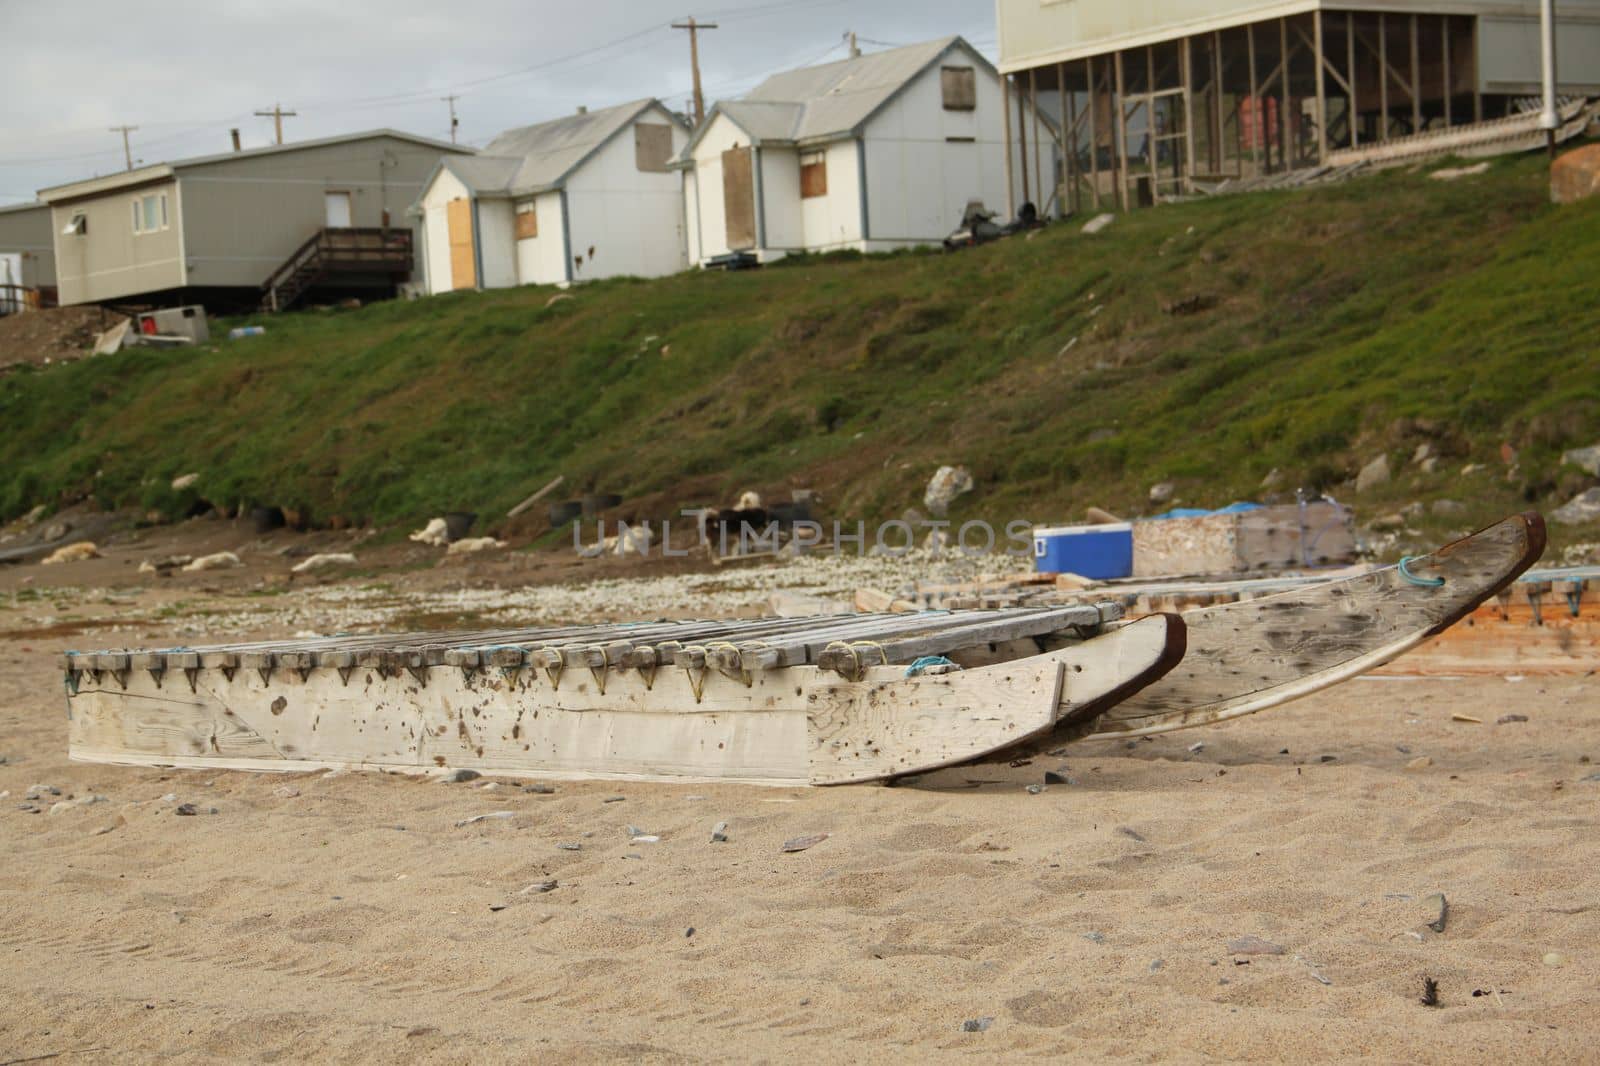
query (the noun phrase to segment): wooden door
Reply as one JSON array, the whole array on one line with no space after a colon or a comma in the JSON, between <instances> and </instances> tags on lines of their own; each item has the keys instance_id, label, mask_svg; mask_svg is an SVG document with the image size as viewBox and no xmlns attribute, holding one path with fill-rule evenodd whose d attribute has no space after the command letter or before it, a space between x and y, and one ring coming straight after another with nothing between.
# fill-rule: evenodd
<instances>
[{"instance_id":1,"label":"wooden door","mask_svg":"<svg viewBox=\"0 0 1600 1066\"><path fill-rule=\"evenodd\" d=\"M475 288L477 283L473 242L471 202L466 199L456 199L447 203L447 223L450 253L451 275L451 288L457 290Z\"/></svg>"},{"instance_id":2,"label":"wooden door","mask_svg":"<svg viewBox=\"0 0 1600 1066\"><path fill-rule=\"evenodd\" d=\"M723 152L721 156L726 236L728 249L736 251L754 249L757 238L752 158L753 150L749 147L736 147Z\"/></svg>"}]
</instances>

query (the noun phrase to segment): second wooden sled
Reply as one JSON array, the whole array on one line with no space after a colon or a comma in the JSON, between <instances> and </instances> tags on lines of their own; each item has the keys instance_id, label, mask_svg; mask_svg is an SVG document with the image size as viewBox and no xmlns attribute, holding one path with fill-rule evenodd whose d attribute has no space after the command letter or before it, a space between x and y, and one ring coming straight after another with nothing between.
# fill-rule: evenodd
<instances>
[{"instance_id":1,"label":"second wooden sled","mask_svg":"<svg viewBox=\"0 0 1600 1066\"><path fill-rule=\"evenodd\" d=\"M1095 631L1104 612L1080 607L1010 612L947 612L916 618L646 624L601 630L630 639L596 644L597 627L484 635L443 644L448 638L365 638L149 652L103 652L66 656L71 758L89 762L286 771L336 767L426 772L449 767L515 776L745 782L775 785L826 785L882 779L977 759L1077 722L1160 678L1183 658L1185 626L1177 615L1152 615L1072 644L1056 639L1073 619ZM871 626L901 630L872 643L887 658L925 648L986 649L985 658L1021 643L1030 653L964 669L939 663L912 677L905 662L867 666L844 644L819 642L815 632L858 632ZM845 646L845 661L814 665Z\"/></svg>"},{"instance_id":2,"label":"second wooden sled","mask_svg":"<svg viewBox=\"0 0 1600 1066\"><path fill-rule=\"evenodd\" d=\"M1065 726L1063 731L1088 740L1152 734L1229 720L1300 698L1385 664L1446 629L1512 583L1542 555L1546 539L1544 521L1536 511L1510 517L1421 557L1355 577L1306 586L1265 597L1185 612L1189 650L1183 662L1155 685L1097 716Z\"/></svg>"}]
</instances>

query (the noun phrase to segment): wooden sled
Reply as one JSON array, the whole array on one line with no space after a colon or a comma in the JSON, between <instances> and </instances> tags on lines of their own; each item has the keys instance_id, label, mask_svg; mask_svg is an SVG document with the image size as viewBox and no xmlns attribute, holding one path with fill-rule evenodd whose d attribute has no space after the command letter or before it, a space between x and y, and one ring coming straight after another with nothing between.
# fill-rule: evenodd
<instances>
[{"instance_id":1,"label":"wooden sled","mask_svg":"<svg viewBox=\"0 0 1600 1066\"><path fill-rule=\"evenodd\" d=\"M1455 623L1509 585L1541 556L1545 545L1545 525L1539 513L1528 512L1511 517L1405 564L1346 579L1299 588L1262 598L1185 612L1189 648L1183 662L1158 683L1091 720L1063 726L1064 732L1091 740L1158 733L1237 718L1302 697L1387 663Z\"/></svg>"},{"instance_id":2,"label":"wooden sled","mask_svg":"<svg viewBox=\"0 0 1600 1066\"><path fill-rule=\"evenodd\" d=\"M1182 659L1185 627L1176 615L1154 615L1105 631L1121 610L1110 604L1007 611L975 611L728 622L677 622L418 637L350 638L163 651L68 654L65 662L72 759L91 762L286 771L333 767L426 771L461 767L505 775L824 785L880 779L977 759L1076 722L1161 677ZM947 663L909 663L925 656L949 657Z\"/></svg>"}]
</instances>

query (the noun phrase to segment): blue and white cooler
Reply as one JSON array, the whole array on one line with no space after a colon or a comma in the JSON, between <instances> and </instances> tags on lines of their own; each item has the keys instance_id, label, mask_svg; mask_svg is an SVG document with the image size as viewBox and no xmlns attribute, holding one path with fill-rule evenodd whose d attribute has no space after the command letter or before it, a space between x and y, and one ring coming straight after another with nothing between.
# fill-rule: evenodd
<instances>
[{"instance_id":1,"label":"blue and white cooler","mask_svg":"<svg viewBox=\"0 0 1600 1066\"><path fill-rule=\"evenodd\" d=\"M1133 543L1131 522L1091 525L1035 527L1033 531L1036 571L1042 573L1070 572L1087 578L1104 580L1131 576L1133 567Z\"/></svg>"}]
</instances>

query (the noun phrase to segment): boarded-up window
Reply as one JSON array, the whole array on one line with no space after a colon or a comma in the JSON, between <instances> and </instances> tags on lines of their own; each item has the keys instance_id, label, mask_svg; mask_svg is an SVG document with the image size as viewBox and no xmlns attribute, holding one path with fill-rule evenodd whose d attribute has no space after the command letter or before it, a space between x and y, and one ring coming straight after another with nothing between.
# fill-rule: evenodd
<instances>
[{"instance_id":1,"label":"boarded-up window","mask_svg":"<svg viewBox=\"0 0 1600 1066\"><path fill-rule=\"evenodd\" d=\"M519 240L536 238L538 234L538 229L536 209L530 204L526 209L518 211L515 216L515 238Z\"/></svg>"},{"instance_id":2,"label":"boarded-up window","mask_svg":"<svg viewBox=\"0 0 1600 1066\"><path fill-rule=\"evenodd\" d=\"M975 71L973 67L953 67L947 66L941 68L941 85L944 110L972 111L976 106L976 88Z\"/></svg>"},{"instance_id":3,"label":"boarded-up window","mask_svg":"<svg viewBox=\"0 0 1600 1066\"><path fill-rule=\"evenodd\" d=\"M672 129L667 124L635 123L636 168L642 172L666 172L672 152Z\"/></svg>"},{"instance_id":4,"label":"boarded-up window","mask_svg":"<svg viewBox=\"0 0 1600 1066\"><path fill-rule=\"evenodd\" d=\"M465 199L457 199L448 202L446 215L451 268L451 282L453 290L470 289L477 286L471 203Z\"/></svg>"},{"instance_id":5,"label":"boarded-up window","mask_svg":"<svg viewBox=\"0 0 1600 1066\"><path fill-rule=\"evenodd\" d=\"M825 196L827 192L827 181L825 153L821 151L801 153L800 160L800 185L802 198L811 198Z\"/></svg>"},{"instance_id":6,"label":"boarded-up window","mask_svg":"<svg viewBox=\"0 0 1600 1066\"><path fill-rule=\"evenodd\" d=\"M721 157L726 237L727 248L734 251L753 249L756 245L756 225L752 157L752 149L748 147L736 147L723 152Z\"/></svg>"}]
</instances>

